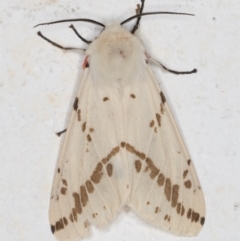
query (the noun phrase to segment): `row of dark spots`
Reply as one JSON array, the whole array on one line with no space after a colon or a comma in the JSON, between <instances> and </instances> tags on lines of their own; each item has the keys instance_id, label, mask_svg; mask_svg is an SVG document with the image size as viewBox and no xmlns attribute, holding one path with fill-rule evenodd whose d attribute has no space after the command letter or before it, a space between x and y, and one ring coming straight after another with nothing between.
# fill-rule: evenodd
<instances>
[{"instance_id":1,"label":"row of dark spots","mask_svg":"<svg viewBox=\"0 0 240 241\"><path fill-rule=\"evenodd\" d=\"M170 222L171 218L169 215L165 215L164 220Z\"/></svg>"},{"instance_id":2,"label":"row of dark spots","mask_svg":"<svg viewBox=\"0 0 240 241\"><path fill-rule=\"evenodd\" d=\"M118 153L120 149L119 147L114 147L111 151L102 161L98 163L91 176L90 179L85 182L85 185L80 186L80 192L78 193L74 192L72 195L74 200L74 206L72 209L72 211L69 216L69 220L72 222L77 222L78 220L78 214L80 215L82 212L82 208L84 208L87 204L89 199L88 196L88 192L89 194L93 193L94 189L92 182L96 184L99 183L103 175L103 163L105 164L110 161L111 158ZM55 225L51 225L51 229L52 233L53 233L60 230L65 228L63 227L68 225L68 223L67 218L64 217L55 223ZM106 167L107 173L109 177L111 177L113 172L113 165L109 162ZM61 192L64 196L66 193L66 187L61 188ZM63 185L67 186L67 181L63 178L62 181ZM93 212L92 217L95 218L98 214ZM86 229L89 223L84 223ZM60 168L57 169L58 173L60 173ZM92 131L94 130L89 130Z\"/></svg>"},{"instance_id":3,"label":"row of dark spots","mask_svg":"<svg viewBox=\"0 0 240 241\"><path fill-rule=\"evenodd\" d=\"M68 225L68 223L67 218L64 217L62 218L58 221L54 224L56 225L51 225L51 230L54 235L55 231L60 231L58 230L64 229L64 227Z\"/></svg>"},{"instance_id":4,"label":"row of dark spots","mask_svg":"<svg viewBox=\"0 0 240 241\"><path fill-rule=\"evenodd\" d=\"M82 124L82 132L85 132L87 124L86 121ZM92 140L92 138L90 134L87 134L86 139L87 137L88 142L91 142ZM89 132L91 133L94 132L94 128L89 128Z\"/></svg>"},{"instance_id":5,"label":"row of dark spots","mask_svg":"<svg viewBox=\"0 0 240 241\"><path fill-rule=\"evenodd\" d=\"M190 208L187 213L187 218L192 220L190 221L192 222L196 222L196 224L199 220L200 222L201 223L199 224L204 225L205 221L205 217L201 217L201 219L199 213L196 212Z\"/></svg>"},{"instance_id":6,"label":"row of dark spots","mask_svg":"<svg viewBox=\"0 0 240 241\"><path fill-rule=\"evenodd\" d=\"M67 189L67 181L64 179L62 179L62 184L64 185L61 189L60 191L62 195L66 195Z\"/></svg>"},{"instance_id":7,"label":"row of dark spots","mask_svg":"<svg viewBox=\"0 0 240 241\"><path fill-rule=\"evenodd\" d=\"M161 90L160 95L161 101L164 105L166 101L166 100L165 96Z\"/></svg>"},{"instance_id":8,"label":"row of dark spots","mask_svg":"<svg viewBox=\"0 0 240 241\"><path fill-rule=\"evenodd\" d=\"M78 221L78 217L77 215L82 213L82 208L86 206L88 201L88 197L87 190L88 192L88 193L92 193L94 191L94 187L90 180L86 181L85 186L84 185L80 186L80 192L78 193L74 192L72 195L74 200L74 208L72 208L72 211L69 216L69 220L72 222L76 222ZM64 217L57 221L55 225L51 225L51 229L53 233L64 228L64 226L67 226L68 224L67 218ZM67 184L66 180L63 179L62 182L65 184L63 185L67 185ZM84 225L86 229L88 227L87 223L85 221Z\"/></svg>"},{"instance_id":9,"label":"row of dark spots","mask_svg":"<svg viewBox=\"0 0 240 241\"><path fill-rule=\"evenodd\" d=\"M156 118L159 128L161 125L161 117L157 112L156 117ZM151 120L150 124L149 125L151 128L154 127L155 122L153 121L155 120Z\"/></svg>"},{"instance_id":10,"label":"row of dark spots","mask_svg":"<svg viewBox=\"0 0 240 241\"><path fill-rule=\"evenodd\" d=\"M145 154L138 151L134 147L127 143L123 142L122 141L121 146L122 148L126 148L130 152L141 158L142 160L145 159L147 165L145 171L145 172L150 170L150 178L153 179L157 177L158 175L157 182L160 187L164 185L164 192L166 197L169 202L171 202L171 206L176 209L177 213L182 216L184 215L185 211L185 207L179 202L178 202L180 186L176 184L172 186L171 179L169 178L165 178L164 174L159 172L161 171L156 167L151 159L147 157L146 156ZM198 222L200 217L199 213L197 213L193 211L191 211L191 216L190 215L190 211L188 211L187 217L189 218L191 217L191 221L194 222ZM142 165L141 161L136 159L135 164L135 168L138 174L141 171ZM185 187L189 189L192 185L190 180L189 180L184 183ZM205 224L204 223L205 218L203 216L200 220L201 225ZM183 176L184 178L187 176L188 170L183 171ZM191 161L190 159L187 161L190 166ZM151 204L147 201L147 205Z\"/></svg>"},{"instance_id":11,"label":"row of dark spots","mask_svg":"<svg viewBox=\"0 0 240 241\"><path fill-rule=\"evenodd\" d=\"M78 105L79 101L78 97L76 97L74 102L73 105L73 110L77 112L77 118L80 123L81 120L81 111L82 110L78 109Z\"/></svg>"},{"instance_id":12,"label":"row of dark spots","mask_svg":"<svg viewBox=\"0 0 240 241\"><path fill-rule=\"evenodd\" d=\"M188 189L190 189L192 186L192 184L190 180L188 180L184 182L184 186ZM185 170L183 173L183 179L185 179L188 173L188 170Z\"/></svg>"},{"instance_id":13,"label":"row of dark spots","mask_svg":"<svg viewBox=\"0 0 240 241\"><path fill-rule=\"evenodd\" d=\"M156 121L159 128L161 125L161 115L159 113L155 113L157 114L155 115L156 117ZM157 134L157 127L153 127L155 126L155 121L153 120L151 120L149 126L150 128L154 128L154 130Z\"/></svg>"},{"instance_id":14,"label":"row of dark spots","mask_svg":"<svg viewBox=\"0 0 240 241\"><path fill-rule=\"evenodd\" d=\"M82 212L82 208L84 208L87 204L89 199L88 196L88 192L89 194L92 193L94 191L94 187L91 181L89 180L88 179L85 183L85 185L80 186L80 192L78 193L73 193L72 195L74 199L74 208L72 208L72 213L70 213L69 218L72 222L77 222L78 218L78 214L80 215ZM87 225L85 225L85 228L87 228Z\"/></svg>"},{"instance_id":15,"label":"row of dark spots","mask_svg":"<svg viewBox=\"0 0 240 241\"><path fill-rule=\"evenodd\" d=\"M103 102L105 102L111 99L107 98L109 97L104 97L103 100ZM130 94L130 97L134 99L135 98L137 97L133 94Z\"/></svg>"},{"instance_id":16,"label":"row of dark spots","mask_svg":"<svg viewBox=\"0 0 240 241\"><path fill-rule=\"evenodd\" d=\"M145 154L138 151L131 145L127 143L123 142L122 141L120 145L122 148L126 148L126 150L133 154L134 154L139 158L143 160L147 157L146 156Z\"/></svg>"}]
</instances>

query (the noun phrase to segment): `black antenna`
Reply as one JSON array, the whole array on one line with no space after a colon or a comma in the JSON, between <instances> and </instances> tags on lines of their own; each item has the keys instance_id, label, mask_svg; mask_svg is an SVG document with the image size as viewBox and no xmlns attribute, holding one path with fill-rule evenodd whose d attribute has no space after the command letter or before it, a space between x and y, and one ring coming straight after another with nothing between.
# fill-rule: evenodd
<instances>
[{"instance_id":1,"label":"black antenna","mask_svg":"<svg viewBox=\"0 0 240 241\"><path fill-rule=\"evenodd\" d=\"M184 13L174 12L146 12L148 13L143 13L135 15L127 19L122 22L121 21L121 25L122 25L136 18L138 18L142 16L149 15L164 14L181 15L196 16L193 14Z\"/></svg>"},{"instance_id":2,"label":"black antenna","mask_svg":"<svg viewBox=\"0 0 240 241\"><path fill-rule=\"evenodd\" d=\"M48 25L60 23L67 22L75 22L79 21L88 22L98 25L103 26L101 27L105 28L105 25L97 21L90 19L64 19L66 20L62 20L50 22L38 24L35 26L34 27L34 28L38 26L44 25Z\"/></svg>"},{"instance_id":3,"label":"black antenna","mask_svg":"<svg viewBox=\"0 0 240 241\"><path fill-rule=\"evenodd\" d=\"M38 33L37 31L38 36L39 36L49 43L56 47L57 47L64 50L84 50L85 52L85 49L81 49L72 47L64 47L54 42L46 37L39 31Z\"/></svg>"},{"instance_id":4,"label":"black antenna","mask_svg":"<svg viewBox=\"0 0 240 241\"><path fill-rule=\"evenodd\" d=\"M73 29L74 33L84 42L88 44L89 44L93 41L90 41L81 36L72 24L68 27L72 29Z\"/></svg>"}]
</instances>

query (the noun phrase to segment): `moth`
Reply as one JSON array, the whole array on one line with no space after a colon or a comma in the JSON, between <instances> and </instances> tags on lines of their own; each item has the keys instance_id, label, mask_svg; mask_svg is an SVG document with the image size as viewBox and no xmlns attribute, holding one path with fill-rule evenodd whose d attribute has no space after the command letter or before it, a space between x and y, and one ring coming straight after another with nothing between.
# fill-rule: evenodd
<instances>
[{"instance_id":1,"label":"moth","mask_svg":"<svg viewBox=\"0 0 240 241\"><path fill-rule=\"evenodd\" d=\"M59 241L82 239L90 234L91 225L100 228L104 228L112 221L125 205L129 206L136 215L149 224L176 235L183 236L195 236L201 230L205 220L205 203L201 187L191 159L176 124L164 94L160 88L149 65L156 64L170 72L177 74L195 74L196 70L181 72L171 70L149 56L142 42L134 35L140 24L141 16L155 14L173 14L192 15L185 13L161 12L143 12L144 0L142 0L136 11L138 13L119 24L115 23L107 26L94 20L88 19L71 19L39 24L40 25L79 21L83 21L99 25L103 28L99 36L93 41L88 41L78 33L74 26L70 26L81 40L90 45L85 52L86 57L83 64L83 74L79 91L74 101L72 113L59 159L57 163L52 189L49 212L51 231ZM50 40L38 31L38 35L56 47L67 50L73 50L76 48L64 47ZM132 20L137 20L131 32L124 29L123 25Z\"/></svg>"}]
</instances>

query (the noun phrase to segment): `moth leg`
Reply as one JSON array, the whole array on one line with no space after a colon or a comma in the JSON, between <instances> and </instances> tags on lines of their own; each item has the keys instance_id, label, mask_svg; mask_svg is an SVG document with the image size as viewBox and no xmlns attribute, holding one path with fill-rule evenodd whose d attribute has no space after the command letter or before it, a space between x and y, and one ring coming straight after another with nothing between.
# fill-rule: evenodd
<instances>
[{"instance_id":1,"label":"moth leg","mask_svg":"<svg viewBox=\"0 0 240 241\"><path fill-rule=\"evenodd\" d=\"M56 133L56 135L60 137L61 135L67 131L67 129L65 129L61 131Z\"/></svg>"},{"instance_id":2,"label":"moth leg","mask_svg":"<svg viewBox=\"0 0 240 241\"><path fill-rule=\"evenodd\" d=\"M193 70L189 71L178 71L172 70L168 68L164 65L158 61L150 57L149 58L148 57L149 61L156 65L160 66L160 67L169 72L177 75L186 74L192 74L197 72L197 69L194 68Z\"/></svg>"},{"instance_id":3,"label":"moth leg","mask_svg":"<svg viewBox=\"0 0 240 241\"><path fill-rule=\"evenodd\" d=\"M38 33L37 31L38 36L39 36L49 43L56 47L57 47L64 50L78 50L85 51L85 49L76 48L72 47L64 47L54 42L46 37L39 31Z\"/></svg>"},{"instance_id":4,"label":"moth leg","mask_svg":"<svg viewBox=\"0 0 240 241\"><path fill-rule=\"evenodd\" d=\"M142 14L144 6L144 4L145 0L141 0L141 7L140 4L137 4L136 14ZM136 23L133 28L131 32L133 35L139 27L140 25L141 16L140 15L137 19Z\"/></svg>"},{"instance_id":5,"label":"moth leg","mask_svg":"<svg viewBox=\"0 0 240 241\"><path fill-rule=\"evenodd\" d=\"M78 32L72 24L68 27L72 29L73 29L74 33L84 42L88 44L92 43L92 41L87 40L78 33Z\"/></svg>"}]
</instances>

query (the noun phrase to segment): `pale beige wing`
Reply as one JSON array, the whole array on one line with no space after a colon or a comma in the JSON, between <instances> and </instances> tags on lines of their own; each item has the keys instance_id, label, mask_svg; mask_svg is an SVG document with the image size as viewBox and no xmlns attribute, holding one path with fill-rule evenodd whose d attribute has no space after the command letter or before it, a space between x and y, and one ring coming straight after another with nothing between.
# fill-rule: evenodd
<instances>
[{"instance_id":1,"label":"pale beige wing","mask_svg":"<svg viewBox=\"0 0 240 241\"><path fill-rule=\"evenodd\" d=\"M79 93L74 103L74 108L66 134L60 157L57 166L54 180L52 190L49 213L49 217L52 231L58 240L73 240L88 236L90 231L89 226L92 224L100 228L106 226L117 214L125 201L127 197L126 189L128 181L125 168L122 161L123 155L119 144L123 138L122 113L119 99L114 91L107 88L99 89L94 86L87 67L84 73Z\"/></svg>"},{"instance_id":2,"label":"pale beige wing","mask_svg":"<svg viewBox=\"0 0 240 241\"><path fill-rule=\"evenodd\" d=\"M128 204L137 215L150 224L177 235L186 236L195 236L201 229L205 220L205 203L201 187L191 159L179 132L164 95L157 84L150 68L146 65L142 79L136 80L136 84L130 88L124 99L124 112L125 140L122 144L122 149L127 150L127 157L129 165L131 193Z\"/></svg>"}]
</instances>

